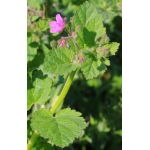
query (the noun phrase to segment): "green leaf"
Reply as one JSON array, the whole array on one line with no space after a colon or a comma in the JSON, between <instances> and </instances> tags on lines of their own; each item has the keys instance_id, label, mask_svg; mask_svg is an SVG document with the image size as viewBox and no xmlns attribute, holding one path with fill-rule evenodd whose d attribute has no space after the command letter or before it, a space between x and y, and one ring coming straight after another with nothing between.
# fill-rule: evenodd
<instances>
[{"instance_id":1,"label":"green leaf","mask_svg":"<svg viewBox=\"0 0 150 150\"><path fill-rule=\"evenodd\" d=\"M35 70L33 73L32 78L28 75L28 79L27 82L28 80L27 89L27 109L29 110L33 104L37 103L37 104L41 105L45 103L49 98L50 93L51 89L52 82L50 78L45 75L44 77L42 71Z\"/></svg>"},{"instance_id":2,"label":"green leaf","mask_svg":"<svg viewBox=\"0 0 150 150\"><path fill-rule=\"evenodd\" d=\"M67 41L69 44L71 50L75 52L77 51L77 48L75 44L72 39L68 38Z\"/></svg>"},{"instance_id":3,"label":"green leaf","mask_svg":"<svg viewBox=\"0 0 150 150\"><path fill-rule=\"evenodd\" d=\"M96 16L89 21L85 27L90 31L92 31L96 33L96 38L100 37L102 35L105 33L106 33L105 28L103 26L103 20L101 15L97 13L97 16Z\"/></svg>"},{"instance_id":4,"label":"green leaf","mask_svg":"<svg viewBox=\"0 0 150 150\"><path fill-rule=\"evenodd\" d=\"M47 1L45 0L38 0L41 6L42 5Z\"/></svg>"},{"instance_id":5,"label":"green leaf","mask_svg":"<svg viewBox=\"0 0 150 150\"><path fill-rule=\"evenodd\" d=\"M98 13L96 8L90 3L86 1L83 5L81 5L77 11L72 19L73 21L73 25L74 31L76 27L79 26L82 28L78 31L76 39L78 46L79 44L80 49L87 47L91 47L96 45L95 40L103 34L105 34L105 28L103 27L102 16Z\"/></svg>"},{"instance_id":6,"label":"green leaf","mask_svg":"<svg viewBox=\"0 0 150 150\"><path fill-rule=\"evenodd\" d=\"M105 64L101 61L96 59L96 57L91 53L85 53L85 60L83 64L82 65L81 69L83 73L83 75L84 75L86 79L91 79L98 76L99 75L104 73L106 69L106 68Z\"/></svg>"},{"instance_id":7,"label":"green leaf","mask_svg":"<svg viewBox=\"0 0 150 150\"><path fill-rule=\"evenodd\" d=\"M28 45L27 46L27 60L28 62L33 60L37 53L38 45L38 43L34 42L33 42Z\"/></svg>"},{"instance_id":8,"label":"green leaf","mask_svg":"<svg viewBox=\"0 0 150 150\"><path fill-rule=\"evenodd\" d=\"M50 51L46 45L42 43L41 46L42 49L45 55Z\"/></svg>"},{"instance_id":9,"label":"green leaf","mask_svg":"<svg viewBox=\"0 0 150 150\"><path fill-rule=\"evenodd\" d=\"M103 62L106 66L110 66L110 60L106 59L104 59Z\"/></svg>"},{"instance_id":10,"label":"green leaf","mask_svg":"<svg viewBox=\"0 0 150 150\"><path fill-rule=\"evenodd\" d=\"M32 16L31 21L31 22L35 22L39 17L40 16Z\"/></svg>"},{"instance_id":11,"label":"green leaf","mask_svg":"<svg viewBox=\"0 0 150 150\"><path fill-rule=\"evenodd\" d=\"M28 0L27 3L28 6L32 7L36 7L38 11L39 9L40 11L40 7L41 7L38 1L36 0Z\"/></svg>"},{"instance_id":12,"label":"green leaf","mask_svg":"<svg viewBox=\"0 0 150 150\"><path fill-rule=\"evenodd\" d=\"M61 110L54 116L53 117L50 111L46 109L42 109L38 111L34 112L31 122L31 126L33 130L37 130L40 135L45 138L49 138L48 139L50 143L60 147L62 148L69 145L69 144L73 142L75 138L78 138L81 134L83 129L85 129L87 125L82 117L80 112L76 112L75 110L72 110L69 108Z\"/></svg>"},{"instance_id":13,"label":"green leaf","mask_svg":"<svg viewBox=\"0 0 150 150\"><path fill-rule=\"evenodd\" d=\"M40 19L38 22L37 27L42 31L44 31L48 29L49 27L49 23L48 25L49 22L50 21L45 19L45 20Z\"/></svg>"},{"instance_id":14,"label":"green leaf","mask_svg":"<svg viewBox=\"0 0 150 150\"><path fill-rule=\"evenodd\" d=\"M27 33L27 44L32 47L38 47L39 45L39 39L38 35L35 35L37 34L30 31Z\"/></svg>"},{"instance_id":15,"label":"green leaf","mask_svg":"<svg viewBox=\"0 0 150 150\"><path fill-rule=\"evenodd\" d=\"M41 137L38 137L37 141L35 143L31 149L32 150L56 150L55 147L53 147L49 142L48 144L47 140Z\"/></svg>"},{"instance_id":16,"label":"green leaf","mask_svg":"<svg viewBox=\"0 0 150 150\"><path fill-rule=\"evenodd\" d=\"M37 52L37 54L32 61L29 61L27 65L28 66L28 70L31 71L35 70L36 69L40 69L44 61L44 54L39 52L38 54Z\"/></svg>"},{"instance_id":17,"label":"green leaf","mask_svg":"<svg viewBox=\"0 0 150 150\"><path fill-rule=\"evenodd\" d=\"M28 44L32 43L32 32L27 32L27 44L30 45Z\"/></svg>"},{"instance_id":18,"label":"green leaf","mask_svg":"<svg viewBox=\"0 0 150 150\"><path fill-rule=\"evenodd\" d=\"M112 1L108 0L89 0L89 2L91 2L97 9L102 16L104 20L105 23L109 23L115 18L113 17L120 16L121 16L121 12L122 8L121 5L122 7L122 3L121 1L123 0L110 0Z\"/></svg>"},{"instance_id":19,"label":"green leaf","mask_svg":"<svg viewBox=\"0 0 150 150\"><path fill-rule=\"evenodd\" d=\"M101 57L109 57L107 56L115 55L115 53L116 53L118 49L120 44L116 42L111 42L113 43L106 44L97 48L96 51L98 55L96 56Z\"/></svg>"},{"instance_id":20,"label":"green leaf","mask_svg":"<svg viewBox=\"0 0 150 150\"><path fill-rule=\"evenodd\" d=\"M120 44L115 42L111 42L113 43L109 44L110 51L110 55L115 55L115 53L116 53L118 49Z\"/></svg>"},{"instance_id":21,"label":"green leaf","mask_svg":"<svg viewBox=\"0 0 150 150\"><path fill-rule=\"evenodd\" d=\"M86 2L82 4L76 12L73 18L74 23L75 27L77 25L85 26L89 21L97 16L97 11L95 7L90 3L86 1Z\"/></svg>"},{"instance_id":22,"label":"green leaf","mask_svg":"<svg viewBox=\"0 0 150 150\"><path fill-rule=\"evenodd\" d=\"M44 64L44 68L43 69L48 72L53 73L60 74L58 75L63 75L67 73L71 73L69 72L76 70L80 65L80 64L73 61L74 59L74 52L72 50L64 48L59 48L61 49L54 49L49 52L46 56Z\"/></svg>"}]
</instances>

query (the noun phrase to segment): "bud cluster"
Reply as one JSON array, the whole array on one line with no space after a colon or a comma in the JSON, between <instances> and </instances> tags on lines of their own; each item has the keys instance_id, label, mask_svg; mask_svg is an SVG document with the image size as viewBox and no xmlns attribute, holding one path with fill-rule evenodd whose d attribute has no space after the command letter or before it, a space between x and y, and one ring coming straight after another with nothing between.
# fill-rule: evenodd
<instances>
[{"instance_id":1,"label":"bud cluster","mask_svg":"<svg viewBox=\"0 0 150 150\"><path fill-rule=\"evenodd\" d=\"M98 39L97 40L99 41L100 45L106 44L109 43L109 38L106 34L102 34L104 35L100 35L102 36Z\"/></svg>"},{"instance_id":2,"label":"bud cluster","mask_svg":"<svg viewBox=\"0 0 150 150\"><path fill-rule=\"evenodd\" d=\"M107 57L108 52L109 52L108 48L104 47L98 47L96 50L96 51L99 55L101 57Z\"/></svg>"}]
</instances>

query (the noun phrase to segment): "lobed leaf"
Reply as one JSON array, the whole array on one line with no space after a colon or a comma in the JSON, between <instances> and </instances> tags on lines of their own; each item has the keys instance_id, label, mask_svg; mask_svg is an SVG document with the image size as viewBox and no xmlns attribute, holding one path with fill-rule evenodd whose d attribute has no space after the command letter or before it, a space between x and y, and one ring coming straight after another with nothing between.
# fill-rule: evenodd
<instances>
[{"instance_id":1,"label":"lobed leaf","mask_svg":"<svg viewBox=\"0 0 150 150\"><path fill-rule=\"evenodd\" d=\"M46 56L43 68L44 70L51 73L55 73L61 75L65 75L63 74L70 73L72 71L76 70L80 65L81 64L73 62L74 58L74 54L75 55L73 51L69 49L63 48L59 48L61 49L54 49L48 53L48 55Z\"/></svg>"},{"instance_id":2,"label":"lobed leaf","mask_svg":"<svg viewBox=\"0 0 150 150\"><path fill-rule=\"evenodd\" d=\"M121 3L122 0L110 0L112 1L108 0L89 0L89 2L90 2L96 7L98 11L102 16L104 20L104 22L108 24L109 23L115 18L113 17L120 16L121 16L122 5L122 1Z\"/></svg>"},{"instance_id":3,"label":"lobed leaf","mask_svg":"<svg viewBox=\"0 0 150 150\"><path fill-rule=\"evenodd\" d=\"M116 53L118 49L120 44L116 42L112 42L110 45L109 43L110 55L115 55L115 53Z\"/></svg>"},{"instance_id":4,"label":"lobed leaf","mask_svg":"<svg viewBox=\"0 0 150 150\"><path fill-rule=\"evenodd\" d=\"M74 27L81 26L81 29L78 31L76 40L78 45L79 45L80 49L87 47L91 47L96 45L95 40L103 34L105 34L105 28L103 28L102 16L98 13L96 8L90 3L86 1L86 2L82 4L76 12L73 18L72 17L73 22L73 26L74 30L76 28Z\"/></svg>"},{"instance_id":5,"label":"lobed leaf","mask_svg":"<svg viewBox=\"0 0 150 150\"><path fill-rule=\"evenodd\" d=\"M31 122L31 126L33 130L37 130L40 135L45 138L49 140L50 143L60 147L62 148L69 145L69 144L73 142L75 138L78 138L81 134L82 130L86 128L87 125L82 117L80 112L76 112L75 110L72 110L69 108L61 110L54 116L53 117L50 111L46 109L42 109L35 112L34 113Z\"/></svg>"},{"instance_id":6,"label":"lobed leaf","mask_svg":"<svg viewBox=\"0 0 150 150\"><path fill-rule=\"evenodd\" d=\"M92 53L85 53L85 60L83 64L82 65L81 70L86 79L91 79L98 76L99 74L103 74L105 72L106 68L105 64L94 56Z\"/></svg>"},{"instance_id":7,"label":"lobed leaf","mask_svg":"<svg viewBox=\"0 0 150 150\"><path fill-rule=\"evenodd\" d=\"M115 55L115 53L116 53L118 49L120 44L116 42L111 42L113 43L106 44L102 46L99 47L99 51L101 47L102 49L108 51L109 53L108 52L109 55L107 56ZM98 51L96 51L100 54L100 50L99 53Z\"/></svg>"},{"instance_id":8,"label":"lobed leaf","mask_svg":"<svg viewBox=\"0 0 150 150\"><path fill-rule=\"evenodd\" d=\"M44 31L48 29L49 27L49 20L48 19L42 20L41 18L38 22L37 27L42 31Z\"/></svg>"},{"instance_id":9,"label":"lobed leaf","mask_svg":"<svg viewBox=\"0 0 150 150\"><path fill-rule=\"evenodd\" d=\"M27 94L27 110L29 110L33 104L37 103L37 104L41 105L45 103L49 98L49 96L51 89L52 82L50 78L49 77L45 75L44 77L43 74L41 71L37 71L37 70L33 72L33 74L32 78L28 75Z\"/></svg>"}]
</instances>

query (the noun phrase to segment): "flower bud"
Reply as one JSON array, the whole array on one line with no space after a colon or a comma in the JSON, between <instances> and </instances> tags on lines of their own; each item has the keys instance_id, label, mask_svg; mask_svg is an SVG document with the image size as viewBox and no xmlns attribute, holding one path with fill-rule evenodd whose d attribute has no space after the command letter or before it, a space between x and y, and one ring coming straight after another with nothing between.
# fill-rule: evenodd
<instances>
[{"instance_id":1,"label":"flower bud","mask_svg":"<svg viewBox=\"0 0 150 150\"><path fill-rule=\"evenodd\" d=\"M56 48L57 46L57 42L54 40L50 42L50 46L53 48Z\"/></svg>"},{"instance_id":2,"label":"flower bud","mask_svg":"<svg viewBox=\"0 0 150 150\"><path fill-rule=\"evenodd\" d=\"M105 34L104 34L98 39L101 45L109 43L109 37Z\"/></svg>"},{"instance_id":3,"label":"flower bud","mask_svg":"<svg viewBox=\"0 0 150 150\"><path fill-rule=\"evenodd\" d=\"M79 55L78 54L78 59L80 63L83 63L85 59L84 55L81 51Z\"/></svg>"},{"instance_id":4,"label":"flower bud","mask_svg":"<svg viewBox=\"0 0 150 150\"><path fill-rule=\"evenodd\" d=\"M106 57L109 51L107 50L109 49L104 47L100 47L96 49L96 51L100 56L101 57Z\"/></svg>"},{"instance_id":5,"label":"flower bud","mask_svg":"<svg viewBox=\"0 0 150 150\"><path fill-rule=\"evenodd\" d=\"M57 47L59 48L61 47L65 47L69 48L69 46L67 40L64 38L62 38L56 42L58 43Z\"/></svg>"}]
</instances>

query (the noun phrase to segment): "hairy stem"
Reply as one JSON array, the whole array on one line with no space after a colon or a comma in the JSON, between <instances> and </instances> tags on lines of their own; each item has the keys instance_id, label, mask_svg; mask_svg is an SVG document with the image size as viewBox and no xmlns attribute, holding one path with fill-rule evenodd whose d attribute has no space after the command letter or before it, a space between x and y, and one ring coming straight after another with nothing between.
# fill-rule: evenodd
<instances>
[{"instance_id":1,"label":"hairy stem","mask_svg":"<svg viewBox=\"0 0 150 150\"><path fill-rule=\"evenodd\" d=\"M36 141L39 135L37 131L34 131L33 135L32 136L28 142L27 149L27 150L31 150L32 147Z\"/></svg>"},{"instance_id":2,"label":"hairy stem","mask_svg":"<svg viewBox=\"0 0 150 150\"><path fill-rule=\"evenodd\" d=\"M71 38L73 42L78 49L79 51L80 49L80 48L77 43L75 39L74 40L73 36L70 35L71 33L70 34L66 28L65 29L69 36L69 38Z\"/></svg>"},{"instance_id":3,"label":"hairy stem","mask_svg":"<svg viewBox=\"0 0 150 150\"><path fill-rule=\"evenodd\" d=\"M53 106L50 110L52 114L54 114L63 101L66 95L67 94L72 82L76 71L72 71L68 77L61 91L61 93L57 96L59 97L56 97L55 101L54 99L55 103L54 102Z\"/></svg>"}]
</instances>

